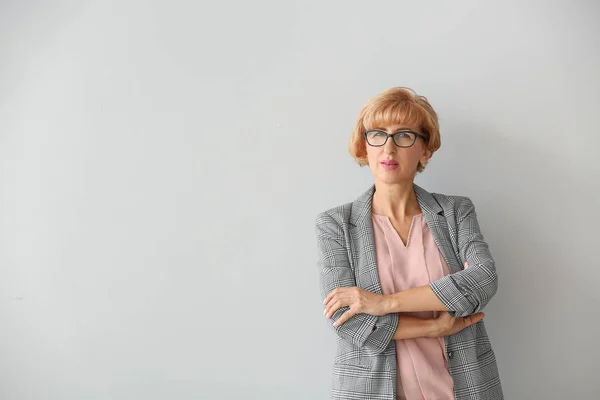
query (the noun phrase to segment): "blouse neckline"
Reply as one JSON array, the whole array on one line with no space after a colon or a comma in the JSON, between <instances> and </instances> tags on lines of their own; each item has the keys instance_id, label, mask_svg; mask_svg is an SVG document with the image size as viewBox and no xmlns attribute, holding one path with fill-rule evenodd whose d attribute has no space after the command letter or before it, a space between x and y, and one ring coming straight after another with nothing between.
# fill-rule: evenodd
<instances>
[{"instance_id":1,"label":"blouse neckline","mask_svg":"<svg viewBox=\"0 0 600 400\"><path fill-rule=\"evenodd\" d=\"M380 218L388 219L389 221L390 217L389 216L372 213L372 216ZM421 213L413 215L412 219L414 219L416 217L420 217L424 215L424 214L422 211Z\"/></svg>"}]
</instances>

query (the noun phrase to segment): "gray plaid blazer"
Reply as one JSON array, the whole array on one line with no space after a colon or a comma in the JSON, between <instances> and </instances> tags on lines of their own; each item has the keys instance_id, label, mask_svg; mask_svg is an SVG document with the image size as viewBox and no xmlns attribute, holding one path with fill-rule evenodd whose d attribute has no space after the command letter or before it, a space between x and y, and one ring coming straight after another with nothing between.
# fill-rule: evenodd
<instances>
[{"instance_id":1,"label":"gray plaid blazer","mask_svg":"<svg viewBox=\"0 0 600 400\"><path fill-rule=\"evenodd\" d=\"M479 226L474 205L468 197L430 193L414 183L414 191L435 241L450 269L451 274L431 283L430 287L454 317L466 316L481 311L496 292L498 283L494 262ZM396 400L396 359L395 342L392 338L398 326L399 313L377 316L357 314L339 327L331 326L349 307L343 307L335 312L328 322L337 335L337 350L333 366L332 399L379 400ZM318 261L322 301L334 288L358 286L375 293L382 294L377 268L371 213L372 197L376 189L374 185L356 200L320 213L316 219L316 228L319 257ZM496 360L483 320L455 334L445 337L450 373L453 378L456 400L501 400L503 396ZM470 265L464 270L464 262Z\"/></svg>"}]
</instances>

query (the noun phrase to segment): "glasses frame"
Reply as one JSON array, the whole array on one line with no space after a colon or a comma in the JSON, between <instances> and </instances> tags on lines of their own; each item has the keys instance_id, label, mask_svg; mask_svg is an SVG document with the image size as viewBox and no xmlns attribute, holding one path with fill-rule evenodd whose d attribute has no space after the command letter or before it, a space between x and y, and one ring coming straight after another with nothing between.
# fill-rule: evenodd
<instances>
[{"instance_id":1,"label":"glasses frame","mask_svg":"<svg viewBox=\"0 0 600 400\"><path fill-rule=\"evenodd\" d=\"M368 144L373 147L381 147L385 145L390 137L392 137L392 140L395 146L399 147L404 148L412 147L416 141L417 138L420 138L424 140L428 140L428 136L423 135L417 132L413 131L409 129L403 129L392 134L390 134L384 131L376 129L371 129L373 130L368 130L364 132L364 136L367 143ZM406 146L399 146L395 139L395 136L401 133L411 133L415 135L413 141L410 145ZM374 145L369 142L368 138L368 134L372 132L376 132L381 133L386 135L386 139L382 144L378 145Z\"/></svg>"}]
</instances>

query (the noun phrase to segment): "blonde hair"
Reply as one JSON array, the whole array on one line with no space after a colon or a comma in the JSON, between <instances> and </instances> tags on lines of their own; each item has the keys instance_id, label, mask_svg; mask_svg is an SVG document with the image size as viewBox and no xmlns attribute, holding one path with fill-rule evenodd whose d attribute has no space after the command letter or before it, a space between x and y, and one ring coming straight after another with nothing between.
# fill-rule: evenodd
<instances>
[{"instance_id":1,"label":"blonde hair","mask_svg":"<svg viewBox=\"0 0 600 400\"><path fill-rule=\"evenodd\" d=\"M417 95L415 91L406 87L394 87L369 99L360 112L349 142L349 152L361 167L368 164L366 149L366 141L363 133L367 130L394 124L402 124L413 128L429 138L425 142L426 146L432 153L438 150L441 145L438 118L436 113L428 101L424 96ZM426 168L420 161L416 171L421 172Z\"/></svg>"}]
</instances>

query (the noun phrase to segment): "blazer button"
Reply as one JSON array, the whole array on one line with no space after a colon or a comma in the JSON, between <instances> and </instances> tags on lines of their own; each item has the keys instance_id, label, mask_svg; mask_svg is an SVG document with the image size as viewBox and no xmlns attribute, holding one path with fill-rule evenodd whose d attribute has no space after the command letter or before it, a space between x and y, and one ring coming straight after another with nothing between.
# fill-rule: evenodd
<instances>
[{"instance_id":1,"label":"blazer button","mask_svg":"<svg viewBox=\"0 0 600 400\"><path fill-rule=\"evenodd\" d=\"M378 328L377 327L375 324L372 329L372 331L374 331Z\"/></svg>"},{"instance_id":2,"label":"blazer button","mask_svg":"<svg viewBox=\"0 0 600 400\"><path fill-rule=\"evenodd\" d=\"M453 352L451 351L449 352L448 353L448 358L451 359L453 358Z\"/></svg>"}]
</instances>

